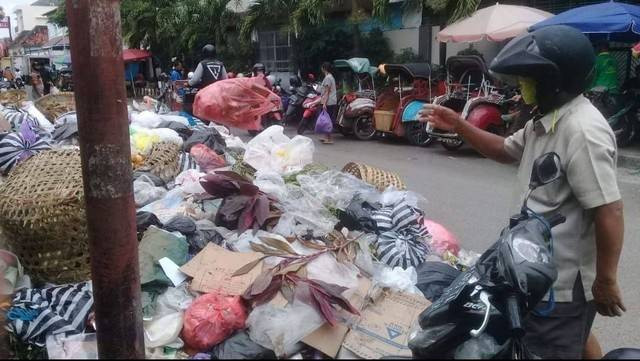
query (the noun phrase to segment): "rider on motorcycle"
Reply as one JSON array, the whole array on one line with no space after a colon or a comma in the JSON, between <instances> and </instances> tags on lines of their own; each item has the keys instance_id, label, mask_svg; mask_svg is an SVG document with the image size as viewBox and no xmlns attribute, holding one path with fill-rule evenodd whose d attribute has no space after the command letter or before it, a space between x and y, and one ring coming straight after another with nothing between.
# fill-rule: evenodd
<instances>
[{"instance_id":1,"label":"rider on motorcycle","mask_svg":"<svg viewBox=\"0 0 640 361\"><path fill-rule=\"evenodd\" d=\"M208 44L202 48L202 56L203 60L199 63L194 73L193 77L188 80L189 86L201 89L219 80L227 79L227 74L223 63L216 58L216 49L214 45Z\"/></svg>"},{"instance_id":2,"label":"rider on motorcycle","mask_svg":"<svg viewBox=\"0 0 640 361\"><path fill-rule=\"evenodd\" d=\"M262 77L264 80L264 86L271 90L272 89L272 85L266 74L266 68L264 64L262 63L255 63L252 69L252 77Z\"/></svg>"},{"instance_id":3,"label":"rider on motorcycle","mask_svg":"<svg viewBox=\"0 0 640 361\"><path fill-rule=\"evenodd\" d=\"M546 311L530 315L525 323L525 342L534 353L544 358L579 358L596 355L597 341L586 347L587 340L596 341L589 334L596 312L605 316L621 316L625 309L617 280L617 267L623 243L623 208L616 178L616 141L612 129L602 115L582 94L589 84L595 62L595 54L590 42L582 33L568 26L549 26L518 37L509 42L491 63L491 71L505 80L519 83L523 99L528 104L537 104L539 112L523 128L507 139L472 126L451 109L433 104L426 104L420 115L421 120L429 122L436 128L455 132L482 154L502 163L519 163L518 178L518 191L525 195L534 161L541 153L556 152L563 161L561 165L564 176L548 191L533 194L528 206L544 216L559 213L566 217L566 222L553 229L553 260L558 272L558 278L546 299L538 305L538 309Z\"/></svg>"}]
</instances>

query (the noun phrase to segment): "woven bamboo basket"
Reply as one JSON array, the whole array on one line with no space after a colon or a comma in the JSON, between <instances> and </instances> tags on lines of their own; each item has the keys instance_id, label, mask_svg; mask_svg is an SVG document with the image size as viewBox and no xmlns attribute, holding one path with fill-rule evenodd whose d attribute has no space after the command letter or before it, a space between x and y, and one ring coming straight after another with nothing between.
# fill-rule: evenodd
<instances>
[{"instance_id":1,"label":"woven bamboo basket","mask_svg":"<svg viewBox=\"0 0 640 361\"><path fill-rule=\"evenodd\" d=\"M364 164L354 162L350 162L343 168L343 172L351 174L360 179L374 186L381 191L385 190L387 187L392 186L400 190L405 190L406 186L399 176L397 174Z\"/></svg>"},{"instance_id":2,"label":"woven bamboo basket","mask_svg":"<svg viewBox=\"0 0 640 361\"><path fill-rule=\"evenodd\" d=\"M0 104L4 106L17 106L19 107L21 103L27 99L27 95L26 91L22 90L15 89L11 89L0 93Z\"/></svg>"},{"instance_id":3,"label":"woven bamboo basket","mask_svg":"<svg viewBox=\"0 0 640 361\"><path fill-rule=\"evenodd\" d=\"M181 147L174 143L162 142L156 144L153 146L149 155L145 160L143 165L135 170L150 172L167 183L174 179L180 173L180 159Z\"/></svg>"},{"instance_id":4,"label":"woven bamboo basket","mask_svg":"<svg viewBox=\"0 0 640 361\"><path fill-rule=\"evenodd\" d=\"M80 158L79 150L66 149L45 151L34 156L14 169L4 183L0 184L0 226L6 238L7 245L20 259L28 273L36 280L58 284L83 281L90 278L90 270L88 241Z\"/></svg>"},{"instance_id":5,"label":"woven bamboo basket","mask_svg":"<svg viewBox=\"0 0 640 361\"><path fill-rule=\"evenodd\" d=\"M76 110L75 101L73 92L62 92L57 94L50 94L42 97L34 101L34 106L52 123L61 115L68 112Z\"/></svg>"}]
</instances>

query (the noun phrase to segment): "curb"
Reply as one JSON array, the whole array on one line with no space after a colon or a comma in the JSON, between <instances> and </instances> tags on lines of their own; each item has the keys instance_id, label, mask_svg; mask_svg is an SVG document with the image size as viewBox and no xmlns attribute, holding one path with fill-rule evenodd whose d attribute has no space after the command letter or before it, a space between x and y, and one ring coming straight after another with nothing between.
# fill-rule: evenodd
<instances>
[{"instance_id":1,"label":"curb","mask_svg":"<svg viewBox=\"0 0 640 361\"><path fill-rule=\"evenodd\" d=\"M640 154L636 155L627 154L619 153L618 156L618 167L626 168L631 169L640 169Z\"/></svg>"}]
</instances>

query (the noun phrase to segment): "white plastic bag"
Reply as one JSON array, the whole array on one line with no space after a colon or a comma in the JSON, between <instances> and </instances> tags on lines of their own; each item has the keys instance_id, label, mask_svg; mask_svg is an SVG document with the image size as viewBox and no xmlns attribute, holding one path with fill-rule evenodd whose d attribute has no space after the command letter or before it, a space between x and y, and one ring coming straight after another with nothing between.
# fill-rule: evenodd
<instances>
[{"instance_id":1,"label":"white plastic bag","mask_svg":"<svg viewBox=\"0 0 640 361\"><path fill-rule=\"evenodd\" d=\"M351 264L345 264L338 262L332 254L325 253L308 263L306 267L307 271L307 277L310 279L319 280L329 284L333 284L344 287L348 289L354 289L358 287L358 269Z\"/></svg>"},{"instance_id":2,"label":"white plastic bag","mask_svg":"<svg viewBox=\"0 0 640 361\"><path fill-rule=\"evenodd\" d=\"M375 270L373 279L374 283L382 287L388 287L395 291L405 292L415 294L422 295L421 291L416 287L417 281L417 273L414 267L410 267L405 270L401 267L396 267L392 269L384 264L378 263L374 267Z\"/></svg>"},{"instance_id":3,"label":"white plastic bag","mask_svg":"<svg viewBox=\"0 0 640 361\"><path fill-rule=\"evenodd\" d=\"M79 334L67 336L63 333L61 334L49 335L46 339L46 347L49 360L50 359L98 359L97 340L95 333Z\"/></svg>"},{"instance_id":4,"label":"white plastic bag","mask_svg":"<svg viewBox=\"0 0 640 361\"><path fill-rule=\"evenodd\" d=\"M368 194L380 194L373 186L349 174L334 170L330 170L320 174L314 175L298 175L297 180L301 188L322 202L325 206L344 210L350 204L355 194L363 194L363 197Z\"/></svg>"},{"instance_id":5,"label":"white plastic bag","mask_svg":"<svg viewBox=\"0 0 640 361\"><path fill-rule=\"evenodd\" d=\"M252 311L247 320L246 324L249 329L249 335L252 340L263 347L273 350L279 356L285 356L293 349L295 344L324 324L326 322L315 309L294 298L294 303L288 305L284 308L280 308L268 303L257 307Z\"/></svg>"},{"instance_id":6,"label":"white plastic bag","mask_svg":"<svg viewBox=\"0 0 640 361\"><path fill-rule=\"evenodd\" d=\"M155 129L151 129L151 133L158 136L161 142L172 143L181 146L183 145L183 140L178 133L174 130L167 128L159 128Z\"/></svg>"},{"instance_id":7,"label":"white plastic bag","mask_svg":"<svg viewBox=\"0 0 640 361\"><path fill-rule=\"evenodd\" d=\"M167 190L161 187L155 187L153 183L144 179L144 176L138 179L133 183L134 193L134 197L135 203L137 207L142 207L148 204L158 200L165 196Z\"/></svg>"},{"instance_id":8,"label":"white plastic bag","mask_svg":"<svg viewBox=\"0 0 640 361\"><path fill-rule=\"evenodd\" d=\"M179 115L163 114L158 116L163 120L161 121L168 121L180 123L184 125L189 126L189 120L185 117Z\"/></svg>"},{"instance_id":9,"label":"white plastic bag","mask_svg":"<svg viewBox=\"0 0 640 361\"><path fill-rule=\"evenodd\" d=\"M166 193L164 197L143 207L140 211L149 212L155 214L162 223L165 223L177 215L187 215L187 209L183 191L177 187Z\"/></svg>"},{"instance_id":10,"label":"white plastic bag","mask_svg":"<svg viewBox=\"0 0 640 361\"><path fill-rule=\"evenodd\" d=\"M152 348L176 344L179 346L184 343L178 338L183 326L184 316L184 312L191 304L195 298L188 290L185 283L178 287L170 287L162 294L157 298L154 316L148 319L145 319L143 323L144 327L145 347Z\"/></svg>"},{"instance_id":11,"label":"white plastic bag","mask_svg":"<svg viewBox=\"0 0 640 361\"><path fill-rule=\"evenodd\" d=\"M279 174L285 174L302 170L305 166L313 161L313 156L314 148L313 141L309 138L301 136L296 136L292 139L288 138L283 132L283 127L274 125L266 129L258 135L248 142L244 156L244 161L259 171L273 171Z\"/></svg>"},{"instance_id":12,"label":"white plastic bag","mask_svg":"<svg viewBox=\"0 0 640 361\"><path fill-rule=\"evenodd\" d=\"M263 192L273 196L279 199L283 199L287 196L287 192L286 185L281 175L276 172L267 170L263 170L256 173L256 177L253 183Z\"/></svg>"},{"instance_id":13,"label":"white plastic bag","mask_svg":"<svg viewBox=\"0 0 640 361\"><path fill-rule=\"evenodd\" d=\"M175 185L180 187L183 192L189 194L203 194L207 191L201 186L200 182L200 178L206 174L194 169L189 169L184 171L177 176L175 180Z\"/></svg>"},{"instance_id":14,"label":"white plastic bag","mask_svg":"<svg viewBox=\"0 0 640 361\"><path fill-rule=\"evenodd\" d=\"M26 110L31 116L35 118L38 122L39 127L45 131L50 134L55 130L53 123L51 123L55 120L49 121L37 108L31 102L26 108Z\"/></svg>"},{"instance_id":15,"label":"white plastic bag","mask_svg":"<svg viewBox=\"0 0 640 361\"><path fill-rule=\"evenodd\" d=\"M159 114L147 110L137 113L131 113L131 124L146 128L154 128L158 127L161 122L163 121Z\"/></svg>"}]
</instances>

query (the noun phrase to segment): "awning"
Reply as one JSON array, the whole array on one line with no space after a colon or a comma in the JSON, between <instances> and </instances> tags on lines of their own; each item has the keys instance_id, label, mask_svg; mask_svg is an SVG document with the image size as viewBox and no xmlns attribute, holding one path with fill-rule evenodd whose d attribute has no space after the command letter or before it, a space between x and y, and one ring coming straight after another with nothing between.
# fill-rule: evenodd
<instances>
[{"instance_id":1,"label":"awning","mask_svg":"<svg viewBox=\"0 0 640 361\"><path fill-rule=\"evenodd\" d=\"M140 61L151 57L152 55L150 51L139 49L124 49L123 52L123 56L124 62L127 62Z\"/></svg>"}]
</instances>

